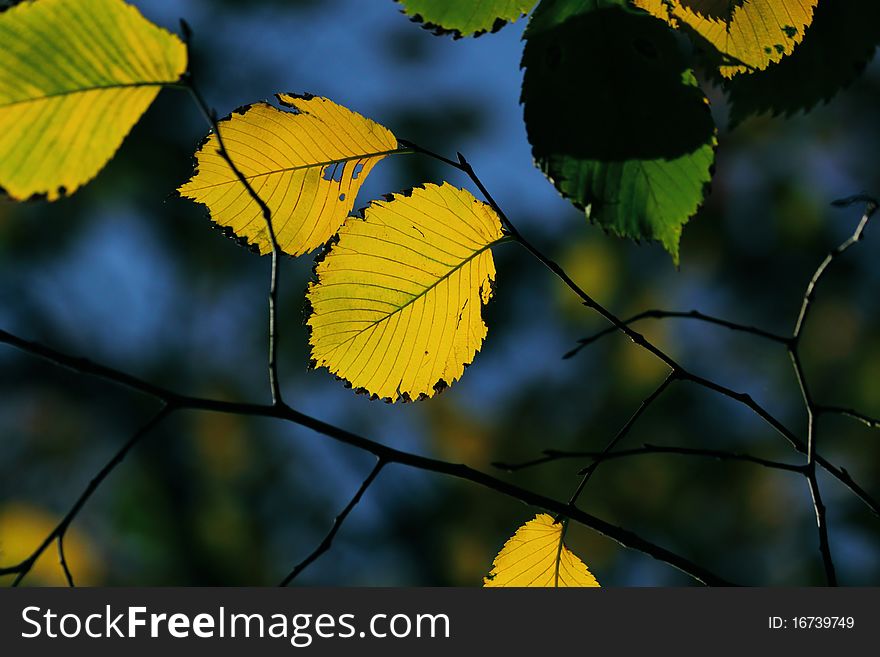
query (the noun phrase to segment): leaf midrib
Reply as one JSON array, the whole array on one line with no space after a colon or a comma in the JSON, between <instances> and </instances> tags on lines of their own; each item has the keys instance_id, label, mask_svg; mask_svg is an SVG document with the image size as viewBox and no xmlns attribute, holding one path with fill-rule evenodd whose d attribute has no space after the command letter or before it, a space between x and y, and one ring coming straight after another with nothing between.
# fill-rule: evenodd
<instances>
[{"instance_id":1,"label":"leaf midrib","mask_svg":"<svg viewBox=\"0 0 880 657\"><path fill-rule=\"evenodd\" d=\"M398 307L393 311L376 320L342 342L333 346L329 353L332 353L340 347L356 339L364 332L372 329L379 324L389 319L395 315L403 311L414 302L428 294L441 283L474 259L492 247L503 242L510 237L503 235L502 236L487 244L475 251L435 281L402 305Z\"/></svg>"},{"instance_id":2,"label":"leaf midrib","mask_svg":"<svg viewBox=\"0 0 880 657\"><path fill-rule=\"evenodd\" d=\"M0 109L33 102L37 102L54 98L84 93L117 89L122 89L144 87L164 87L175 83L176 79L167 81L145 82L120 83L94 86L56 92L8 102L0 103Z\"/></svg>"},{"instance_id":3,"label":"leaf midrib","mask_svg":"<svg viewBox=\"0 0 880 657\"><path fill-rule=\"evenodd\" d=\"M334 164L338 164L363 159L365 160L381 158L389 155L398 154L404 154L412 152L411 150L396 148L396 149L360 154L345 157L326 161L318 162L272 170L243 176L248 181L263 177L301 170L327 166ZM187 187L186 192L195 192L220 186L241 182L234 176L229 179L230 180L199 187Z\"/></svg>"}]
</instances>

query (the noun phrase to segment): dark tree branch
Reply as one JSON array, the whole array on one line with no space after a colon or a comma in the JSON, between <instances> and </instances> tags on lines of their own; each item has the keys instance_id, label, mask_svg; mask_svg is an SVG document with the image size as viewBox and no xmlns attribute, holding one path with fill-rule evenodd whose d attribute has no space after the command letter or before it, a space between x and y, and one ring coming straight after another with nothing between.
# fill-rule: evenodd
<instances>
[{"instance_id":1,"label":"dark tree branch","mask_svg":"<svg viewBox=\"0 0 880 657\"><path fill-rule=\"evenodd\" d=\"M747 333L776 343L787 344L790 339L773 333L757 327L737 323L709 315L696 310L686 311L672 311L653 309L638 313L622 322L628 326L645 319L691 319L724 327L734 331ZM563 356L564 360L573 357L584 348L604 337L618 331L617 327L611 326L578 341L578 345Z\"/></svg>"},{"instance_id":2,"label":"dark tree branch","mask_svg":"<svg viewBox=\"0 0 880 657\"><path fill-rule=\"evenodd\" d=\"M834 406L816 405L814 410L820 414L836 414L851 418L863 424L869 428L876 429L880 429L880 420L871 417L851 409Z\"/></svg>"},{"instance_id":3,"label":"dark tree branch","mask_svg":"<svg viewBox=\"0 0 880 657\"><path fill-rule=\"evenodd\" d=\"M107 477L124 459L128 452L156 427L174 409L164 404L161 409L144 425L128 439L90 482L61 521L28 558L13 566L0 568L0 576L15 574L13 586L17 586L30 571L38 559L55 539L59 541L59 550L62 556L62 563L69 582L73 581L66 566L66 562L63 558L63 547L61 541L70 525L80 512L86 503Z\"/></svg>"},{"instance_id":4,"label":"dark tree branch","mask_svg":"<svg viewBox=\"0 0 880 657\"><path fill-rule=\"evenodd\" d=\"M798 452L807 453L808 446L748 394L735 391L689 371L661 349L649 341L580 288L557 263L545 255L521 235L485 187L468 161L459 153L457 162L407 141L406 146L414 152L423 154L456 168L468 176L497 214L507 234L517 241L534 257L554 274L581 299L585 306L593 310L609 322L613 328L626 336L637 345L653 355L668 366L678 379L694 383L746 406L784 437ZM876 515L880 516L880 504L855 482L846 470L835 466L817 453L815 461L864 502ZM748 330L744 325L735 325L741 330Z\"/></svg>"},{"instance_id":5,"label":"dark tree branch","mask_svg":"<svg viewBox=\"0 0 880 657\"><path fill-rule=\"evenodd\" d=\"M625 459L639 456L665 454L698 457L722 461L737 461L751 463L767 468L804 474L805 466L766 459L748 454L719 450L645 444L642 447L624 450L610 451L569 451L552 449L544 450L544 456L533 460L514 464L502 463L492 464L504 470L513 472L560 460L590 459L594 462L601 462ZM583 475L591 466L580 471Z\"/></svg>"},{"instance_id":6,"label":"dark tree branch","mask_svg":"<svg viewBox=\"0 0 880 657\"><path fill-rule=\"evenodd\" d=\"M860 195L837 201L832 204L838 207L848 207L854 204L865 204L865 211L853 234L840 245L829 253L816 270L809 283L806 290L799 315L793 333L793 339L795 343L799 341L809 312L815 297L815 291L818 284L833 261L854 245L863 239L867 226L878 207L878 201L870 197Z\"/></svg>"},{"instance_id":7,"label":"dark tree branch","mask_svg":"<svg viewBox=\"0 0 880 657\"><path fill-rule=\"evenodd\" d=\"M329 550L336 535L351 512L357 505L366 491L376 478L386 463L380 459L358 489L348 504L336 517L331 528L320 544L282 580L279 586L287 586L312 563Z\"/></svg>"},{"instance_id":8,"label":"dark tree branch","mask_svg":"<svg viewBox=\"0 0 880 657\"><path fill-rule=\"evenodd\" d=\"M666 391L668 387L676 378L676 373L673 369L664 380L648 397L643 400L638 408L601 452L601 454L608 454L624 438L647 409ZM590 466L580 473L582 478L569 501L569 505L575 505L590 479L602 461L599 457Z\"/></svg>"},{"instance_id":9,"label":"dark tree branch","mask_svg":"<svg viewBox=\"0 0 880 657\"><path fill-rule=\"evenodd\" d=\"M133 437L125 452L163 417L173 411L196 410L280 419L298 424L337 441L370 453L387 464L395 463L467 481L530 505L572 520L608 537L622 545L663 561L704 584L727 586L729 582L682 556L674 553L631 532L568 504L515 485L464 465L426 457L392 448L295 410L283 402L267 405L232 402L183 395L145 382L138 383L136 378L90 361L69 356L40 345L33 349L34 343L16 338L7 332L0 330L0 341L77 371L80 365L84 366L82 373L117 382L155 397L166 404L150 424ZM118 454L105 468L65 519L65 526L76 516L83 504L100 482L122 460ZM20 565L0 570L0 575L21 572ZM40 554L54 537L55 532L39 550Z\"/></svg>"},{"instance_id":10,"label":"dark tree branch","mask_svg":"<svg viewBox=\"0 0 880 657\"><path fill-rule=\"evenodd\" d=\"M791 339L788 345L788 350L795 374L802 396L808 424L807 457L804 475L807 479L815 513L820 552L825 570L827 583L831 586L837 586L837 575L831 551L828 533L827 511L822 498L817 476L816 465L818 460L817 449L817 417L821 412L811 393L799 352L801 336L814 301L817 286L834 260L840 256L863 238L866 228L878 205L876 200L862 195L834 202L834 206L847 207L856 203L865 203L865 210L860 221L851 236L826 256L809 281Z\"/></svg>"},{"instance_id":11,"label":"dark tree branch","mask_svg":"<svg viewBox=\"0 0 880 657\"><path fill-rule=\"evenodd\" d=\"M385 464L395 463L468 481L583 524L629 547L666 562L704 583L726 585L726 581L688 560L623 529L578 509L574 503L593 470L589 469L570 503L563 503L468 467L394 449L299 412L285 404L281 395L277 369L277 304L280 252L270 210L232 160L224 144L217 116L205 101L194 82L190 71L181 80L182 86L188 90L217 137L218 153L226 162L262 212L272 247L272 261L269 291L269 334L268 363L272 405L235 403L181 395L130 375L87 360L74 358L0 330L0 341L77 371L115 382L163 401L162 409L126 443L90 483L61 522L29 558L17 565L0 570L0 575L17 574L14 584L19 583L51 542L57 539L62 566L70 585L73 580L63 554L63 536L88 499L136 443L174 410L192 409L283 419L306 427L333 439L373 454L378 458L378 464L348 505L340 514L322 544L285 579L286 584L330 547L335 534ZM746 405L808 456L807 465L821 537L825 530L823 557L828 553L824 514L815 474L815 464L822 465L878 513L878 506L851 478L847 472L825 461L816 451L813 427L814 410L811 400L807 400L811 428L806 445L750 397L688 372L670 356L631 327L632 320L624 322L582 290L560 266L540 251L522 236L495 201L464 156L459 153L457 162L412 144L401 142L406 148L400 152L420 152L454 167L467 174L499 216L506 234L520 244L578 295L586 306L601 315L617 330L667 365L671 371L665 383L647 399L597 460L616 458L610 450L623 437L646 408L675 379L687 380ZM860 238L876 203L871 201L865 217L853 237L831 254L815 274L806 294L794 336L790 341L763 330L710 317L697 312L667 315L698 319L791 345L796 361L796 345L813 297L813 290L830 262ZM184 35L188 45L191 31L184 25ZM780 463L778 469L791 469Z\"/></svg>"},{"instance_id":12,"label":"dark tree branch","mask_svg":"<svg viewBox=\"0 0 880 657\"><path fill-rule=\"evenodd\" d=\"M827 583L831 586L837 586L836 570L831 552L828 534L826 508L823 502L816 472L816 416L813 399L810 391L799 354L798 347L797 334L788 349L807 413L808 427L808 439L807 462L803 473L807 479L815 513L819 543L819 548L825 570Z\"/></svg>"},{"instance_id":13,"label":"dark tree branch","mask_svg":"<svg viewBox=\"0 0 880 657\"><path fill-rule=\"evenodd\" d=\"M84 365L83 373L100 377L109 381L116 381L135 389L150 394L165 403L163 410L131 439L124 450L105 467L83 496L65 518L63 525L67 526L97 486L121 460L125 453L147 432L172 411L199 410L285 420L305 427L334 440L370 453L387 464L395 463L468 481L525 503L568 518L613 539L620 544L665 562L704 584L728 587L729 582L689 560L624 529L563 502L515 485L464 465L440 460L405 452L369 439L295 410L283 402L269 405L237 403L184 395L144 382L137 386L133 377L96 363L65 355L46 347L30 349L33 343L18 338L11 340L8 332L0 330L0 342L5 342L37 356L46 357L51 361L79 371L77 366ZM0 570L0 576L22 570L20 565ZM39 550L40 554L56 535L54 531Z\"/></svg>"},{"instance_id":14,"label":"dark tree branch","mask_svg":"<svg viewBox=\"0 0 880 657\"><path fill-rule=\"evenodd\" d=\"M57 543L59 559L59 563L65 576L65 578L70 588L75 588L74 580L70 569L66 559L64 545L64 539L65 533L61 533L57 538Z\"/></svg>"},{"instance_id":15,"label":"dark tree branch","mask_svg":"<svg viewBox=\"0 0 880 657\"><path fill-rule=\"evenodd\" d=\"M806 445L780 422L748 395L736 392L703 377L691 374L669 355L599 303L577 285L558 264L540 251L519 232L494 199L463 155L458 153L458 163L415 145L415 150L453 166L466 173L498 215L505 231L579 296L585 305L599 314L610 323L611 327L597 336L606 335L613 329L620 332L670 367L672 376L693 382L746 405L780 433L799 451L807 455L807 466L804 473L808 481L816 515L820 549L829 585L836 585L837 581L829 545L825 507L822 501L816 474L816 463L820 464L866 502L880 516L880 509L868 496L854 487L848 472L831 465L816 452L815 411L798 358L798 348L802 330L813 301L816 287L831 263L849 248L862 239L867 225L878 206L877 201L863 195L835 202L835 206L844 207L857 203L865 203L866 210L853 235L828 255L815 272L808 286L792 338L784 338L762 330L694 313L687 316L742 331L785 344L792 355L808 413L808 435ZM589 467L573 499L577 497L592 473ZM581 346L595 340L595 336L582 342Z\"/></svg>"},{"instance_id":16,"label":"dark tree branch","mask_svg":"<svg viewBox=\"0 0 880 657\"><path fill-rule=\"evenodd\" d=\"M196 84L192 72L188 70L182 78L182 82L217 138L218 155L225 161L252 199L259 207L266 225L271 248L270 280L268 298L268 375L273 405L283 401L277 367L278 333L277 314L281 251L274 228L271 210L254 189L250 182L233 161L226 147L221 133L219 120L216 111L208 105ZM185 21L180 21L186 45L189 50L192 33Z\"/></svg>"}]
</instances>

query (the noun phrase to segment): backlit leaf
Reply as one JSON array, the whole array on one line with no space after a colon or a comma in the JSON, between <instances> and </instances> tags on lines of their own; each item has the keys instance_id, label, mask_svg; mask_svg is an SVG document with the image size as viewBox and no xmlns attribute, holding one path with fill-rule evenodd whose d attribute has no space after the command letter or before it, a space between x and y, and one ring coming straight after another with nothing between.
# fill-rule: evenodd
<instances>
[{"instance_id":1,"label":"backlit leaf","mask_svg":"<svg viewBox=\"0 0 880 657\"><path fill-rule=\"evenodd\" d=\"M272 212L273 225L280 248L291 255L307 253L325 243L339 228L351 210L363 181L380 160L397 149L397 139L386 128L323 97L276 94L280 103L295 110L291 112L260 102L242 108L220 121L220 130L230 157ZM264 254L272 250L266 224L259 207L218 152L217 135L211 134L196 153L197 169L190 181L180 187L179 194L208 206L214 223L230 228L238 237L255 246Z\"/></svg>"},{"instance_id":2,"label":"backlit leaf","mask_svg":"<svg viewBox=\"0 0 880 657\"><path fill-rule=\"evenodd\" d=\"M731 104L730 123L737 124L752 114L768 113L789 116L801 111L807 111L819 103L828 101L839 91L853 82L865 68L880 41L880 2L861 3L856 0L823 1L817 7L812 25L805 35L803 43L789 56L765 70L745 76L737 76L725 84Z\"/></svg>"},{"instance_id":3,"label":"backlit leaf","mask_svg":"<svg viewBox=\"0 0 880 657\"><path fill-rule=\"evenodd\" d=\"M42 0L18 4L0 14L0 39L3 45L0 55L0 186L15 200L43 194L50 200L71 193L94 177L114 154L131 128L154 100L162 85L176 82L187 68L186 48L179 38L147 21L137 9L120 0Z\"/></svg>"},{"instance_id":4,"label":"backlit leaf","mask_svg":"<svg viewBox=\"0 0 880 657\"><path fill-rule=\"evenodd\" d=\"M497 213L466 191L447 185L430 185L412 190L410 195L396 194L389 200L375 202L366 208L364 219L351 217L339 232L338 239L316 266L317 281L310 285L307 296L312 311L308 320L313 366L326 367L340 378L378 398L395 401L430 397L462 376L465 366L471 362L488 332L480 311L492 296L495 269L490 247L503 238Z\"/></svg>"},{"instance_id":5,"label":"backlit leaf","mask_svg":"<svg viewBox=\"0 0 880 657\"><path fill-rule=\"evenodd\" d=\"M531 11L539 0L396 0L404 6L404 12L418 22L423 23L425 28L435 30L438 34L451 33L457 38L497 31L508 22L512 22Z\"/></svg>"},{"instance_id":6,"label":"backlit leaf","mask_svg":"<svg viewBox=\"0 0 880 657\"><path fill-rule=\"evenodd\" d=\"M585 564L563 544L563 523L554 523L552 516L541 514L520 527L495 558L492 571L484 580L484 587L596 587L600 586Z\"/></svg>"},{"instance_id":7,"label":"backlit leaf","mask_svg":"<svg viewBox=\"0 0 880 657\"><path fill-rule=\"evenodd\" d=\"M526 126L536 163L564 196L586 211L590 220L620 237L660 241L677 262L682 227L699 208L712 175L716 134L708 103L677 44L674 33L665 24L619 0L543 0L527 26L523 65L525 69L522 97Z\"/></svg>"},{"instance_id":8,"label":"backlit leaf","mask_svg":"<svg viewBox=\"0 0 880 657\"><path fill-rule=\"evenodd\" d=\"M29 557L54 529L60 519L58 515L40 507L12 500L6 500L0 507L0 565L11 566ZM94 544L75 523L66 532L64 542L66 560L78 585L95 586L102 582L106 566ZM59 561L57 550L52 546L43 552L24 581L24 585L45 586L66 586L67 582ZM11 584L13 578L9 577L4 583Z\"/></svg>"},{"instance_id":9,"label":"backlit leaf","mask_svg":"<svg viewBox=\"0 0 880 657\"><path fill-rule=\"evenodd\" d=\"M689 33L699 45L707 49L716 60L722 75L729 78L739 73L761 70L791 54L804 37L805 32L810 25L818 0L632 0L635 5L666 21L671 25Z\"/></svg>"}]
</instances>

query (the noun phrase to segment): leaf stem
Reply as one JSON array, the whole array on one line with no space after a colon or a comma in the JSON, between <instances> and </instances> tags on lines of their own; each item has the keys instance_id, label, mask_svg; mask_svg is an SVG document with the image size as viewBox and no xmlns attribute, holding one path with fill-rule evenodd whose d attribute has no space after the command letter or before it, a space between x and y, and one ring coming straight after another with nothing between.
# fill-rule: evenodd
<instances>
[{"instance_id":1,"label":"leaf stem","mask_svg":"<svg viewBox=\"0 0 880 657\"><path fill-rule=\"evenodd\" d=\"M268 299L268 376L272 402L276 405L283 403L277 364L278 344L279 340L277 314L280 271L280 257L281 251L274 228L271 210L233 161L225 145L216 111L209 106L196 84L192 72L188 70L181 78L181 82L215 134L218 146L217 153L228 165L254 202L259 206L266 225L271 247L271 260ZM189 51L191 38L191 30L182 22L186 45Z\"/></svg>"}]
</instances>

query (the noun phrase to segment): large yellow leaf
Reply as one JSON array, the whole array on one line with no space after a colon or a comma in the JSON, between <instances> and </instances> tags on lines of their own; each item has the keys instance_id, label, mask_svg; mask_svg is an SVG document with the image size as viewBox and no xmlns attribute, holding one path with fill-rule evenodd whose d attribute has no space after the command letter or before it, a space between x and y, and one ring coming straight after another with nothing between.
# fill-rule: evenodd
<instances>
[{"instance_id":1,"label":"large yellow leaf","mask_svg":"<svg viewBox=\"0 0 880 657\"><path fill-rule=\"evenodd\" d=\"M792 53L795 47L803 40L805 31L810 25L818 0L632 0L634 4L665 20L671 25L689 32L703 45L707 43L716 50L719 57L719 70L723 76L730 78L739 73L764 69Z\"/></svg>"},{"instance_id":2,"label":"large yellow leaf","mask_svg":"<svg viewBox=\"0 0 880 657\"><path fill-rule=\"evenodd\" d=\"M378 161L397 150L398 144L393 134L382 126L323 97L276 94L280 104L297 110L293 112L278 109L262 101L239 110L220 122L221 135L230 157L272 212L273 225L280 248L291 255L300 255L314 250L335 234L351 210L360 186ZM264 253L272 251L266 224L259 207L219 154L216 135L211 134L197 153L197 170L193 178L179 189L180 194L208 206L214 222L226 227Z\"/></svg>"},{"instance_id":3,"label":"large yellow leaf","mask_svg":"<svg viewBox=\"0 0 880 657\"><path fill-rule=\"evenodd\" d=\"M599 583L589 571L586 565L563 544L563 523L555 523L552 517L546 514L538 514L534 519L521 526L507 542L494 560L493 568L488 577L484 578L484 587L598 587Z\"/></svg>"},{"instance_id":4,"label":"large yellow leaf","mask_svg":"<svg viewBox=\"0 0 880 657\"><path fill-rule=\"evenodd\" d=\"M313 366L323 366L355 387L387 400L427 398L458 379L480 348L488 330L481 317L481 307L491 299L495 270L490 247L503 238L497 213L464 190L445 184L413 189L410 195L399 194L368 206L363 220L354 216L345 222L336 241L316 267L317 281L310 285L307 295L312 310L308 320Z\"/></svg>"},{"instance_id":5,"label":"large yellow leaf","mask_svg":"<svg viewBox=\"0 0 880 657\"><path fill-rule=\"evenodd\" d=\"M41 0L21 3L0 14L0 40L3 44L0 56L0 184L12 198L19 200L44 193L50 201L73 191L93 178L113 155L127 134L158 94L162 84L177 82L187 66L186 47L177 37L147 21L135 8L120 0Z\"/></svg>"}]
</instances>

